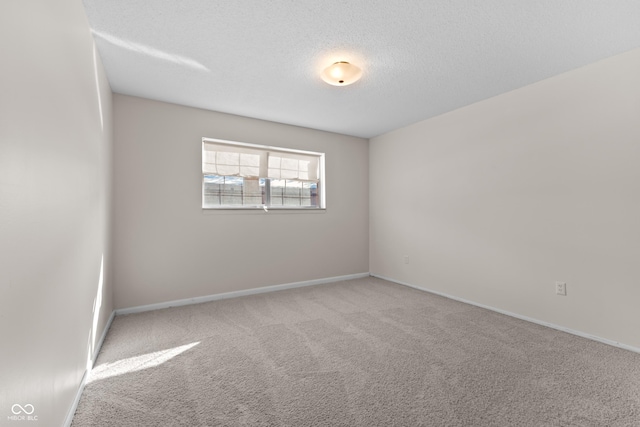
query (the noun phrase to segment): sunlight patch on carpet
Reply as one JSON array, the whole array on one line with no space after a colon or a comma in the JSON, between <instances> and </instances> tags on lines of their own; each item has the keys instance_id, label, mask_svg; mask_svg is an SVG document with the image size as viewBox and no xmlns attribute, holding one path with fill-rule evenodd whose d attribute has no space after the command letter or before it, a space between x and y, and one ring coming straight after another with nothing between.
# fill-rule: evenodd
<instances>
[{"instance_id":1,"label":"sunlight patch on carpet","mask_svg":"<svg viewBox=\"0 0 640 427\"><path fill-rule=\"evenodd\" d=\"M156 367L200 344L200 341L164 350L157 351L142 355L123 359L115 362L102 364L94 368L87 383L91 383L100 380L142 370Z\"/></svg>"}]
</instances>

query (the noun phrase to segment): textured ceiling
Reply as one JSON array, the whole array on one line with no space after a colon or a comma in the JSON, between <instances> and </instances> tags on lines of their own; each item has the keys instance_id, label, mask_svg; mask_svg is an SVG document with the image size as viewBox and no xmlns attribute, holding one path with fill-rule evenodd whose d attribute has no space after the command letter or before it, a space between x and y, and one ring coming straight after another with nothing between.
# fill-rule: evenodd
<instances>
[{"instance_id":1,"label":"textured ceiling","mask_svg":"<svg viewBox=\"0 0 640 427\"><path fill-rule=\"evenodd\" d=\"M85 7L113 92L368 138L485 99L635 48L640 47L640 0L473 0L297 0L84 0ZM319 75L323 68L338 60L351 61L365 70L362 79L349 87L336 87L325 84Z\"/></svg>"}]
</instances>

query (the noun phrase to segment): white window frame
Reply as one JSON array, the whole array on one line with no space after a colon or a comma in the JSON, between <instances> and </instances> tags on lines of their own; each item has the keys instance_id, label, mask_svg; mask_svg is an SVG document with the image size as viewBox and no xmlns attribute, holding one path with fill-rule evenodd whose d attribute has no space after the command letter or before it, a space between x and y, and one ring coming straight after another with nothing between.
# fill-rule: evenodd
<instances>
[{"instance_id":1,"label":"white window frame","mask_svg":"<svg viewBox=\"0 0 640 427\"><path fill-rule=\"evenodd\" d=\"M201 148L202 168L201 189L201 206L203 210L287 210L303 211L310 210L326 210L326 204L325 161L325 153L265 145L203 137ZM317 183L318 200L319 206L269 205L270 195L269 183L267 183L266 192L267 204L245 205L205 205L205 176L217 174L205 171L204 165L205 161L205 147L208 143L233 147L238 147L259 152L278 153L299 155L316 157L318 160ZM268 181L275 178L270 178L266 176L259 176ZM225 175L228 176L239 176L237 175Z\"/></svg>"}]
</instances>

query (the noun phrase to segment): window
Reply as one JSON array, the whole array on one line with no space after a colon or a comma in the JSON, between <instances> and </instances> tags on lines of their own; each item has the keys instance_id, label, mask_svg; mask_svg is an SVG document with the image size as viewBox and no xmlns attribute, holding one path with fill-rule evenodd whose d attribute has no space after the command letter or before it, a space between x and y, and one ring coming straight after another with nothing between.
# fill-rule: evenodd
<instances>
[{"instance_id":1,"label":"window","mask_svg":"<svg viewBox=\"0 0 640 427\"><path fill-rule=\"evenodd\" d=\"M325 208L324 197L324 153L295 150L213 139L203 138L202 145L202 209L321 209Z\"/></svg>"}]
</instances>

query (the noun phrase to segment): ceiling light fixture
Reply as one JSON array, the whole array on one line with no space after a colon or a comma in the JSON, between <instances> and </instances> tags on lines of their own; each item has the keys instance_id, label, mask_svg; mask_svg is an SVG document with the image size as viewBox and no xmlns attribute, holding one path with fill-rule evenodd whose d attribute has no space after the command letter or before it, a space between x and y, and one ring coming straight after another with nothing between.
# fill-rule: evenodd
<instances>
[{"instance_id":1,"label":"ceiling light fixture","mask_svg":"<svg viewBox=\"0 0 640 427\"><path fill-rule=\"evenodd\" d=\"M326 68L321 75L322 79L328 84L336 86L345 86L353 83L360 79L362 75L362 70L358 67L345 61L339 61Z\"/></svg>"}]
</instances>

